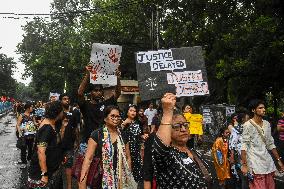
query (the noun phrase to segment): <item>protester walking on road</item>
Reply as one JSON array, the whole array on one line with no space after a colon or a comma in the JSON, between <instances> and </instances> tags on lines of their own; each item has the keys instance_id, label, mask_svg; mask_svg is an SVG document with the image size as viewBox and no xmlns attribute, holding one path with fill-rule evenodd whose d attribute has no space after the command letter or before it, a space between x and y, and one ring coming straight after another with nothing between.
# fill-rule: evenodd
<instances>
[{"instance_id":1,"label":"protester walking on road","mask_svg":"<svg viewBox=\"0 0 284 189\"><path fill-rule=\"evenodd\" d=\"M64 156L63 163L63 165L65 169L66 181L67 185L66 189L71 189L72 187L72 174L71 176L72 171L71 169L73 165L74 153L75 149L77 149L79 145L79 131L77 125L77 118L73 111L71 106L70 105L70 97L65 93L60 95L59 99L61 102L63 109L63 119L58 122L60 125L60 133L62 140L62 148Z\"/></svg>"},{"instance_id":2,"label":"protester walking on road","mask_svg":"<svg viewBox=\"0 0 284 189\"><path fill-rule=\"evenodd\" d=\"M191 105L187 104L185 104L182 108L183 114L186 119L187 122L190 123L190 119L192 114L192 109ZM194 148L194 135L192 134L190 134L190 127L188 131L189 133L189 140L187 142L187 146L190 148Z\"/></svg>"},{"instance_id":3,"label":"protester walking on road","mask_svg":"<svg viewBox=\"0 0 284 189\"><path fill-rule=\"evenodd\" d=\"M274 144L274 140L271 134L271 130L270 123L262 118L265 114L265 106L263 101L255 99L251 101L249 105L249 109L253 114L253 118L248 121L244 124L244 128L242 136L242 145L241 149L242 169L243 174L247 175L249 173L253 176L249 184L250 189L274 189L275 187L274 179L273 179L276 168L273 160L271 156L268 151L271 151L281 171L284 171L284 166Z\"/></svg>"},{"instance_id":4,"label":"protester walking on road","mask_svg":"<svg viewBox=\"0 0 284 189\"><path fill-rule=\"evenodd\" d=\"M114 92L109 96L104 96L104 92L103 87L104 86L100 85L89 84L90 86L91 91L90 93L91 97L90 101L85 100L84 93L84 92L89 82L90 78L90 72L91 66L87 66L86 69L86 73L79 87L78 92L79 104L81 112L83 116L84 122L84 126L82 140L83 142L87 142L92 132L93 131L99 128L103 123L103 112L105 108L106 107L110 105L115 105L117 104L117 100L121 93L120 80L121 73L118 69L116 72L117 80L117 85Z\"/></svg>"},{"instance_id":5,"label":"protester walking on road","mask_svg":"<svg viewBox=\"0 0 284 189\"><path fill-rule=\"evenodd\" d=\"M131 160L131 165L132 171L135 181L139 184L140 188L143 188L142 166L142 162L141 149L143 140L147 139L148 134L143 135L143 125L140 125L137 119L137 107L134 105L129 105L126 111L127 116L126 120L123 121L121 125L123 129L122 134L126 142L126 150L130 150Z\"/></svg>"},{"instance_id":6,"label":"protester walking on road","mask_svg":"<svg viewBox=\"0 0 284 189\"><path fill-rule=\"evenodd\" d=\"M31 160L32 155L33 151L32 151L34 139L37 128L35 119L31 113L33 111L33 107L32 103L28 102L26 102L24 106L25 112L20 114L17 120L17 124L16 127L19 137L24 137L25 145L20 149L21 151L21 162L18 163L22 164L27 164L27 160ZM28 153L27 155L27 151L28 149Z\"/></svg>"},{"instance_id":7,"label":"protester walking on road","mask_svg":"<svg viewBox=\"0 0 284 189\"><path fill-rule=\"evenodd\" d=\"M230 160L232 175L233 178L236 184L236 188L241 189L246 189L249 187L247 177L244 177L244 176L241 171L241 144L242 140L243 126L245 122L249 120L249 115L246 113L239 113L237 116L237 121L238 125L232 128L232 129L229 140Z\"/></svg>"},{"instance_id":8,"label":"protester walking on road","mask_svg":"<svg viewBox=\"0 0 284 189\"><path fill-rule=\"evenodd\" d=\"M80 132L82 124L81 126L82 119L81 116L82 118L80 110L78 103L74 103L73 106L73 113L76 118L76 124L79 131Z\"/></svg>"},{"instance_id":9,"label":"protester walking on road","mask_svg":"<svg viewBox=\"0 0 284 189\"><path fill-rule=\"evenodd\" d=\"M239 114L235 113L233 114L232 114L229 120L229 123L228 128L230 132L231 134L232 132L232 130L239 125L238 119L238 115Z\"/></svg>"},{"instance_id":10,"label":"protester walking on road","mask_svg":"<svg viewBox=\"0 0 284 189\"><path fill-rule=\"evenodd\" d=\"M229 132L228 128L221 128L219 132L219 136L215 141L212 148L212 154L215 168L219 182L220 187L223 188L227 188L226 181L231 178L230 173L230 166L229 162L228 157L229 146L228 139L230 135L230 130Z\"/></svg>"},{"instance_id":11,"label":"protester walking on road","mask_svg":"<svg viewBox=\"0 0 284 189\"><path fill-rule=\"evenodd\" d=\"M55 122L62 114L62 107L60 101L54 101L46 104L45 119L41 123L36 135L35 140L34 151L28 171L28 184L29 188L37 188L62 189L63 185L61 177L62 177L62 172L61 168L63 154L61 144L61 138L60 134L56 130L55 126Z\"/></svg>"},{"instance_id":12,"label":"protester walking on road","mask_svg":"<svg viewBox=\"0 0 284 189\"><path fill-rule=\"evenodd\" d=\"M203 128L203 116L200 114L193 113L193 109L191 105L190 105L187 104L182 107L183 114L187 121L188 122L190 123L189 129L190 137L189 141L187 143L188 147L193 148L195 147L195 144L200 143L202 142Z\"/></svg>"},{"instance_id":13,"label":"protester walking on road","mask_svg":"<svg viewBox=\"0 0 284 189\"><path fill-rule=\"evenodd\" d=\"M186 120L182 114L174 114L174 109L176 102L176 96L171 93L166 93L162 99L163 114L160 127L159 128L153 142L153 161L156 172L157 182L158 187L162 189L172 188L185 189L207 188L211 182L211 178L209 172L201 158L195 153L186 146L186 143L189 137L188 130L189 124Z\"/></svg>"},{"instance_id":14,"label":"protester walking on road","mask_svg":"<svg viewBox=\"0 0 284 189\"><path fill-rule=\"evenodd\" d=\"M143 108L139 108L138 115L138 121L139 121L142 126L143 124L143 133L148 133L149 135L150 131L148 127L148 120L146 116L144 114L144 110Z\"/></svg>"},{"instance_id":15,"label":"protester walking on road","mask_svg":"<svg viewBox=\"0 0 284 189\"><path fill-rule=\"evenodd\" d=\"M148 121L148 125L150 133L154 132L155 130L155 126L152 126L152 121L154 117L157 113L157 111L158 110L154 109L154 104L152 102L148 105L150 106L145 110L144 115L147 117Z\"/></svg>"},{"instance_id":16,"label":"protester walking on road","mask_svg":"<svg viewBox=\"0 0 284 189\"><path fill-rule=\"evenodd\" d=\"M37 125L40 125L41 121L44 119L45 109L43 105L42 101L38 101L36 104L35 109L35 114L34 114Z\"/></svg>"},{"instance_id":17,"label":"protester walking on road","mask_svg":"<svg viewBox=\"0 0 284 189\"><path fill-rule=\"evenodd\" d=\"M88 174L99 171L99 175L96 176L95 181L97 189L111 189L130 188L136 189L137 185L132 175L130 167L127 162L131 162L130 154L126 153L124 142L118 128L121 122L120 112L118 107L112 106L107 106L104 111L104 116L103 116L105 124L101 127L93 132L92 133L90 139L89 139L84 161L82 166L81 175L79 183L79 189L87 189L87 182ZM97 168L102 167L96 170L91 170L90 167L91 163L95 160L94 157L98 158L98 164Z\"/></svg>"}]
</instances>

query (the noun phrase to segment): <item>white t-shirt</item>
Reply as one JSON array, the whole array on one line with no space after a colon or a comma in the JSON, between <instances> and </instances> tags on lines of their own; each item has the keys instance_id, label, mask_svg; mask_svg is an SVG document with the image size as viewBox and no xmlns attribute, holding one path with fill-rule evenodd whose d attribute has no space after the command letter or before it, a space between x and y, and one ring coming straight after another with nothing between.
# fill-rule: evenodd
<instances>
[{"instance_id":1,"label":"white t-shirt","mask_svg":"<svg viewBox=\"0 0 284 189\"><path fill-rule=\"evenodd\" d=\"M144 114L148 119L148 125L151 125L153 117L157 114L157 110L155 109L149 110L151 109L147 108L144 113Z\"/></svg>"}]
</instances>

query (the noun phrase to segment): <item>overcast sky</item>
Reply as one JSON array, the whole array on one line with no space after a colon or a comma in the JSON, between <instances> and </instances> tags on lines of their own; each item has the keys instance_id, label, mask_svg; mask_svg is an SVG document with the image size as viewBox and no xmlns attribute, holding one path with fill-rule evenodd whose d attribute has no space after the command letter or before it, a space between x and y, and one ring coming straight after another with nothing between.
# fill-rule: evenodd
<instances>
[{"instance_id":1,"label":"overcast sky","mask_svg":"<svg viewBox=\"0 0 284 189\"><path fill-rule=\"evenodd\" d=\"M23 16L7 15L0 14L0 48L1 46L0 52L5 54L9 57L13 57L17 65L17 69L13 77L18 81L27 84L29 83L31 79L23 80L21 78L24 71L24 65L18 61L19 55L15 52L17 44L22 41L22 37L23 33L21 26L25 24L27 21L31 21L33 19L25 19ZM0 0L0 13L19 13L17 14L26 13L50 13L50 4L53 0ZM5 17L18 17L21 19L2 18Z\"/></svg>"}]
</instances>

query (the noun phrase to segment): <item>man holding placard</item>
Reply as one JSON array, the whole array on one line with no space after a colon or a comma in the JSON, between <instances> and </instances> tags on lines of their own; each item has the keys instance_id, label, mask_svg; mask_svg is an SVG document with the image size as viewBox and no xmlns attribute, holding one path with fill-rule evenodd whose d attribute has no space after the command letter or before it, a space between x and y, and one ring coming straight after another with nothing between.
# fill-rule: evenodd
<instances>
[{"instance_id":1,"label":"man holding placard","mask_svg":"<svg viewBox=\"0 0 284 189\"><path fill-rule=\"evenodd\" d=\"M92 50L91 57L91 63L86 68L86 73L79 87L78 91L79 103L80 109L82 113L85 125L83 130L83 142L87 141L92 131L96 130L102 125L103 121L103 112L105 108L109 105L116 105L117 100L121 93L121 89L120 80L121 73L118 68L120 59L121 51L121 47L116 45L100 44L95 43ZM103 84L116 85L115 90L108 97L104 95ZM84 92L88 84L90 82L90 101L85 100L84 96ZM116 81L116 83L113 82Z\"/></svg>"}]
</instances>

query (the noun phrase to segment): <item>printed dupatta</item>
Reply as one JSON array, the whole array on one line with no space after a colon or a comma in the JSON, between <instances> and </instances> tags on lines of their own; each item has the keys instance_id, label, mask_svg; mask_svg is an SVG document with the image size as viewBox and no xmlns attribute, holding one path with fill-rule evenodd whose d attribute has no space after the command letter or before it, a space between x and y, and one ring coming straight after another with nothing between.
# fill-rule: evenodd
<instances>
[{"instance_id":1,"label":"printed dupatta","mask_svg":"<svg viewBox=\"0 0 284 189\"><path fill-rule=\"evenodd\" d=\"M137 183L135 182L132 174L127 163L126 157L126 153L125 148L120 132L118 130L117 149L117 159L118 161L116 171L116 176L115 174L113 162L114 149L112 144L111 141L110 134L106 126L104 126L103 131L103 139L102 154L103 172L102 189L132 189L137 188Z\"/></svg>"}]
</instances>

